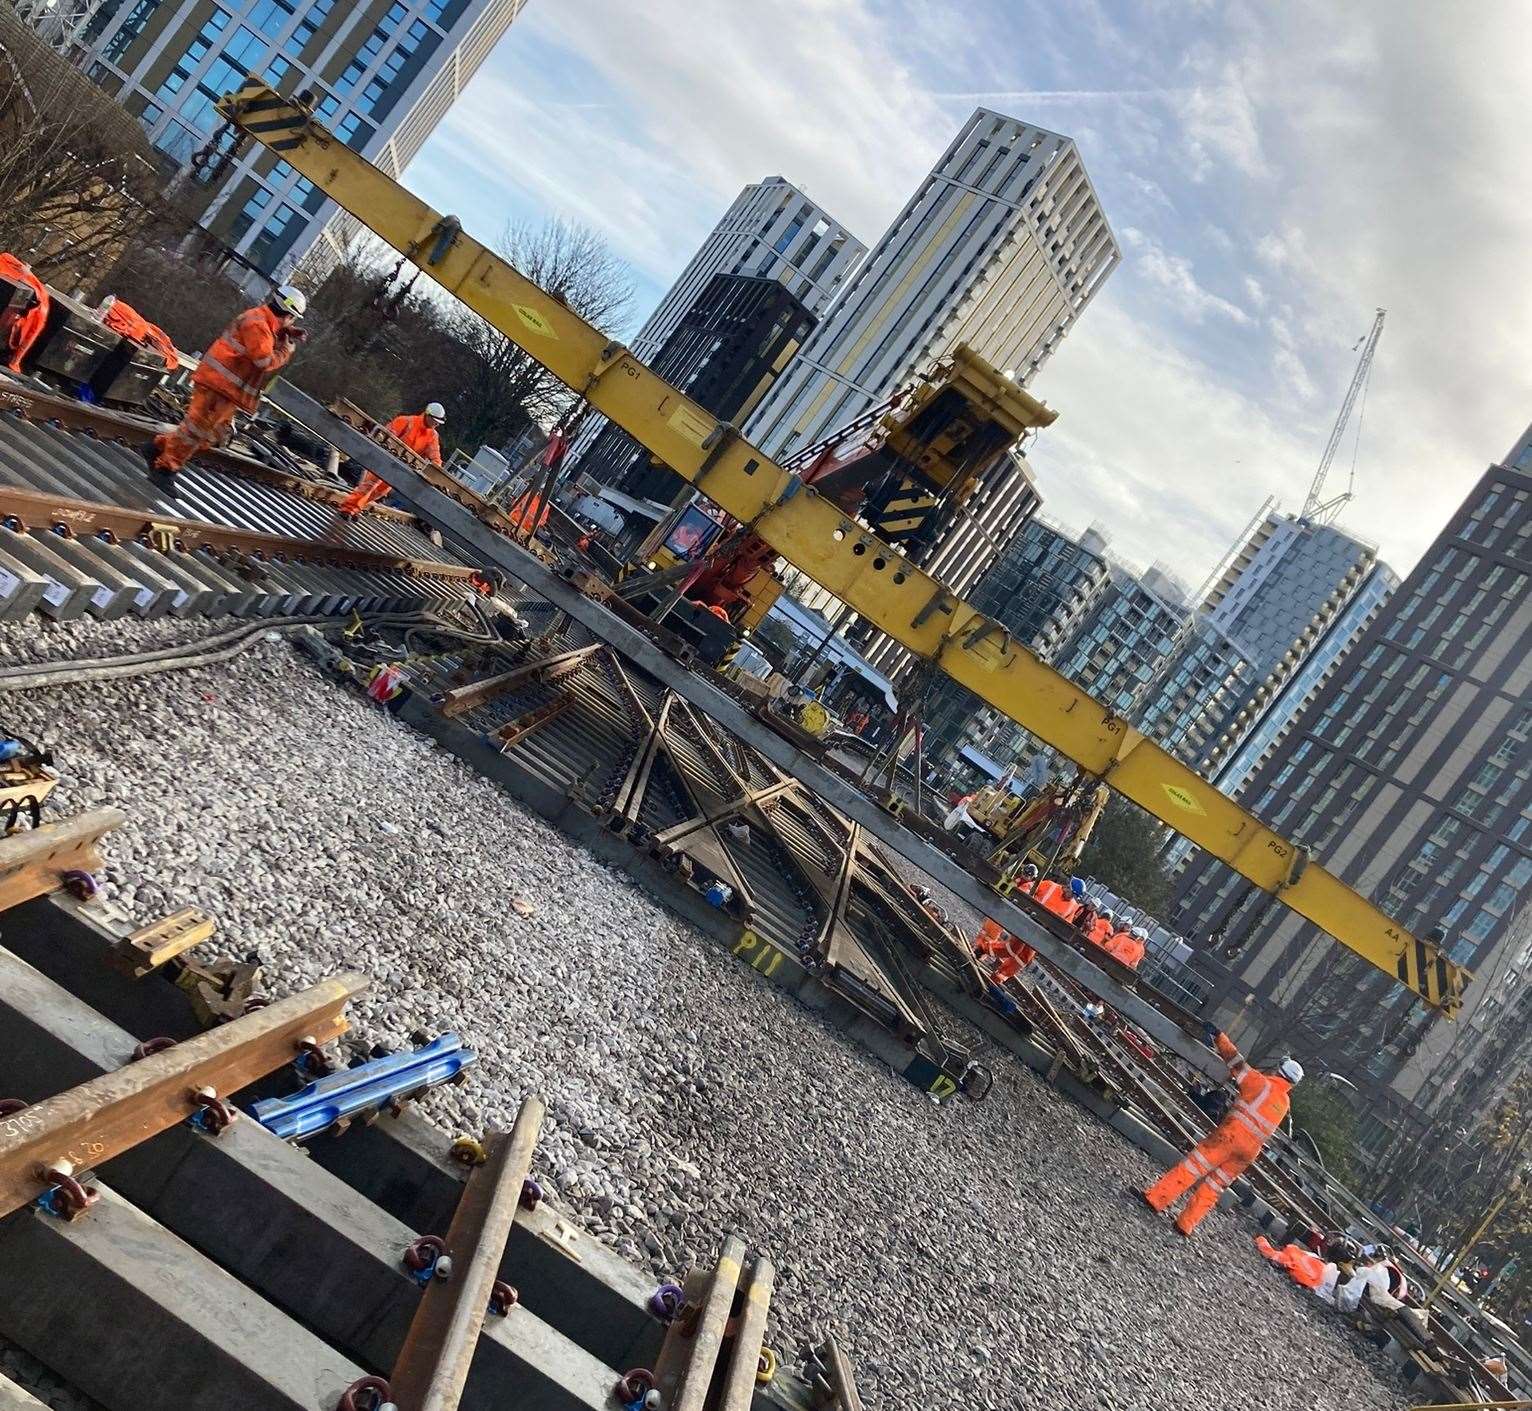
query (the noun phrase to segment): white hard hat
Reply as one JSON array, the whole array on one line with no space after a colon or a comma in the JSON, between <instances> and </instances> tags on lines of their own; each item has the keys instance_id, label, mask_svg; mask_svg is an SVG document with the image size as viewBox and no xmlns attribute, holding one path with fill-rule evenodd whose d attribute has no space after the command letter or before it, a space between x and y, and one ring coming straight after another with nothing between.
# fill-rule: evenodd
<instances>
[{"instance_id":1,"label":"white hard hat","mask_svg":"<svg viewBox=\"0 0 1532 1411\"><path fill-rule=\"evenodd\" d=\"M426 406L424 410L425 415L431 416L439 421L444 421L446 414L444 406L440 402L433 401Z\"/></svg>"},{"instance_id":2,"label":"white hard hat","mask_svg":"<svg viewBox=\"0 0 1532 1411\"><path fill-rule=\"evenodd\" d=\"M307 305L306 295L293 285L282 285L274 289L268 301L275 309L300 319L305 314Z\"/></svg>"},{"instance_id":3,"label":"white hard hat","mask_svg":"<svg viewBox=\"0 0 1532 1411\"><path fill-rule=\"evenodd\" d=\"M1115 913L1108 909L1104 908L1100 914L1103 920L1115 923Z\"/></svg>"},{"instance_id":4,"label":"white hard hat","mask_svg":"<svg viewBox=\"0 0 1532 1411\"><path fill-rule=\"evenodd\" d=\"M1290 1056L1284 1058L1279 1067L1279 1073L1291 1083L1296 1084L1302 1081L1304 1077L1304 1070L1301 1064L1294 1058Z\"/></svg>"},{"instance_id":5,"label":"white hard hat","mask_svg":"<svg viewBox=\"0 0 1532 1411\"><path fill-rule=\"evenodd\" d=\"M1134 926L1131 930L1131 936L1136 939L1141 940L1147 940L1148 934L1146 929L1141 926Z\"/></svg>"}]
</instances>

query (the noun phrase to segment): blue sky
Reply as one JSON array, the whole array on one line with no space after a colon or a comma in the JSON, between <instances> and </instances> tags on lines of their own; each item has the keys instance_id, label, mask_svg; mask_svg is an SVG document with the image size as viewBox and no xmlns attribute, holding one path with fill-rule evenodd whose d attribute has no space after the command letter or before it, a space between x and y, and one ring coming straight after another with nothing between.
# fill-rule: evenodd
<instances>
[{"instance_id":1,"label":"blue sky","mask_svg":"<svg viewBox=\"0 0 1532 1411\"><path fill-rule=\"evenodd\" d=\"M743 184L777 172L796 182L871 245L970 112L981 104L1075 137L1125 258L1031 388L1060 412L1033 453L1048 516L1076 528L1099 522L1124 556L1198 582L1268 493L1300 506L1375 306L1390 310L1361 430L1357 497L1340 521L1406 572L1485 465L1505 453L1532 415L1532 227L1524 90L1532 49L1532 4L1479 0L1469 10L1432 2L1232 4L1155 0L1129 5L1021 0L773 0L531 0L406 179L424 197L488 238L508 222L560 215L593 227L632 268L644 314ZM1336 463L1342 485L1352 459L1349 439Z\"/></svg>"}]
</instances>

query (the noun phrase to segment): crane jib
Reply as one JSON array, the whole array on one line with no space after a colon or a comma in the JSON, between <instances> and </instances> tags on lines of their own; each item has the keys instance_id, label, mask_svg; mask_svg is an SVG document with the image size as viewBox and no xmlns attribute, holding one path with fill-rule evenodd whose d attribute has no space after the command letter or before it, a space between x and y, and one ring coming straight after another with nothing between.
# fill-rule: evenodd
<instances>
[{"instance_id":1,"label":"crane jib","mask_svg":"<svg viewBox=\"0 0 1532 1411\"><path fill-rule=\"evenodd\" d=\"M909 559L802 482L461 229L456 220L437 213L318 124L309 110L256 81L219 101L221 115L254 139L274 149L303 176L583 397L588 403L787 560L917 657L924 658L1082 769L1174 829L1434 1007L1455 1014L1470 975L1429 943L1412 936L1369 901L1315 862L1299 867L1300 850L1025 649L1003 627L973 609Z\"/></svg>"}]
</instances>

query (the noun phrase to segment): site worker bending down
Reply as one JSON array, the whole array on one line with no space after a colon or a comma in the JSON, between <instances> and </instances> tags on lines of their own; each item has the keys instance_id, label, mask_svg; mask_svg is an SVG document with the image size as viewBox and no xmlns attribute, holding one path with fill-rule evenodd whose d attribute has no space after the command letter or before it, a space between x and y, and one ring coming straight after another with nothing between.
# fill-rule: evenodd
<instances>
[{"instance_id":1,"label":"site worker bending down","mask_svg":"<svg viewBox=\"0 0 1532 1411\"><path fill-rule=\"evenodd\" d=\"M974 949L977 955L997 957L996 964L991 977L995 984L1004 985L1020 971L1028 967L1037 955L1034 949L1005 931L993 919L985 918L975 938Z\"/></svg>"},{"instance_id":2,"label":"site worker bending down","mask_svg":"<svg viewBox=\"0 0 1532 1411\"><path fill-rule=\"evenodd\" d=\"M385 428L415 453L438 467L442 465L441 447L437 428L445 421L445 408L438 402L430 402L420 414L396 416ZM389 493L391 488L385 480L369 471L339 506L340 514L356 516Z\"/></svg>"},{"instance_id":3,"label":"site worker bending down","mask_svg":"<svg viewBox=\"0 0 1532 1411\"><path fill-rule=\"evenodd\" d=\"M192 378L193 391L181 424L156 438L145 452L152 470L165 475L177 473L198 453L226 441L237 413L256 411L263 388L290 360L306 333L293 325L306 311L306 298L300 290L286 284L274 290L265 304L251 308L238 315L204 354Z\"/></svg>"},{"instance_id":4,"label":"site worker bending down","mask_svg":"<svg viewBox=\"0 0 1532 1411\"><path fill-rule=\"evenodd\" d=\"M1140 1194L1153 1210L1162 1213L1190 1190L1192 1196L1174 1223L1178 1233L1188 1237L1215 1206L1223 1191L1258 1158L1265 1144L1289 1111L1289 1092L1304 1077L1301 1065L1293 1057L1284 1057L1275 1073L1266 1073L1249 1066L1226 1035L1219 1031L1213 1040L1217 1053L1230 1064L1230 1074L1239 1094L1218 1126L1178 1163Z\"/></svg>"}]
</instances>

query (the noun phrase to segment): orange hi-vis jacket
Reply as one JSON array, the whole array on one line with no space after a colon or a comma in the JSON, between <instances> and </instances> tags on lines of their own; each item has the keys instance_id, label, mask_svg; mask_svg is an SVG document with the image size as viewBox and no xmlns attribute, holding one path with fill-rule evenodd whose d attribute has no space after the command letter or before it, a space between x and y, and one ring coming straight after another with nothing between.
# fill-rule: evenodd
<instances>
[{"instance_id":1,"label":"orange hi-vis jacket","mask_svg":"<svg viewBox=\"0 0 1532 1411\"><path fill-rule=\"evenodd\" d=\"M1263 1236L1256 1236L1255 1241L1256 1247L1263 1256L1285 1270L1294 1282L1305 1288L1317 1291L1324 1284L1328 1274L1328 1265L1325 1259L1295 1243L1289 1243L1279 1249Z\"/></svg>"},{"instance_id":2,"label":"orange hi-vis jacket","mask_svg":"<svg viewBox=\"0 0 1532 1411\"><path fill-rule=\"evenodd\" d=\"M398 438L414 452L438 467L442 465L441 447L437 429L426 424L424 414L411 415L400 415L388 423L387 430Z\"/></svg>"},{"instance_id":3,"label":"orange hi-vis jacket","mask_svg":"<svg viewBox=\"0 0 1532 1411\"><path fill-rule=\"evenodd\" d=\"M1045 878L1038 881L1031 893L1033 900L1043 907L1056 912L1060 909L1058 903L1063 894L1063 889L1057 881L1050 878Z\"/></svg>"},{"instance_id":4,"label":"orange hi-vis jacket","mask_svg":"<svg viewBox=\"0 0 1532 1411\"><path fill-rule=\"evenodd\" d=\"M1118 931L1105 942L1103 947L1111 956L1130 968L1136 970L1143 960L1145 953L1145 944L1126 931Z\"/></svg>"},{"instance_id":5,"label":"orange hi-vis jacket","mask_svg":"<svg viewBox=\"0 0 1532 1411\"><path fill-rule=\"evenodd\" d=\"M1220 1124L1219 1131L1238 1129L1240 1134L1253 1140L1257 1153L1288 1114L1292 1083L1280 1075L1263 1072L1246 1063L1226 1035L1219 1033L1215 1041L1217 1052L1231 1065L1231 1075L1239 1091L1239 1097Z\"/></svg>"},{"instance_id":6,"label":"orange hi-vis jacket","mask_svg":"<svg viewBox=\"0 0 1532 1411\"><path fill-rule=\"evenodd\" d=\"M257 409L262 390L272 376L289 362L297 345L285 337L277 313L262 305L247 309L237 316L205 353L192 379L194 386L205 388L236 403L243 411L252 412Z\"/></svg>"},{"instance_id":7,"label":"orange hi-vis jacket","mask_svg":"<svg viewBox=\"0 0 1532 1411\"><path fill-rule=\"evenodd\" d=\"M1088 938L1092 943L1105 948L1114 933L1113 925L1104 917L1098 916L1093 922L1088 933Z\"/></svg>"}]
</instances>

